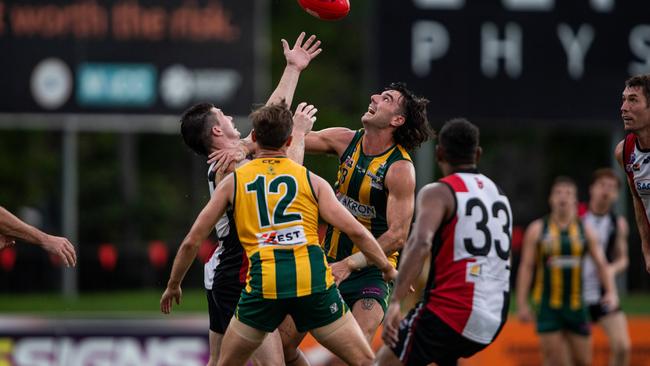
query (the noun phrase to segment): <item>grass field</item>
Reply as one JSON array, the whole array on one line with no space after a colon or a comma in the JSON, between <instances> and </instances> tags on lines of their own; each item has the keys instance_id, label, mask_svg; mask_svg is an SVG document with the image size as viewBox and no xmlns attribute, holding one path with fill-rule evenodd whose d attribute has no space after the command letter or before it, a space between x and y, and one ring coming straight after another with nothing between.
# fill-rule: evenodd
<instances>
[{"instance_id":1,"label":"grass field","mask_svg":"<svg viewBox=\"0 0 650 366\"><path fill-rule=\"evenodd\" d=\"M155 316L160 313L159 308L159 301L162 291L150 290L145 290L122 292L82 293L76 300L69 301L56 294L0 294L0 314L19 313L36 313L46 315L51 314L75 316L79 314L100 316L104 314L123 315L140 315ZM191 289L183 292L183 298L180 306L174 305L173 312L194 313L207 313L207 307L204 290L196 289ZM627 314L644 315L650 315L650 294L645 293L631 294L621 298L622 307Z\"/></svg>"}]
</instances>

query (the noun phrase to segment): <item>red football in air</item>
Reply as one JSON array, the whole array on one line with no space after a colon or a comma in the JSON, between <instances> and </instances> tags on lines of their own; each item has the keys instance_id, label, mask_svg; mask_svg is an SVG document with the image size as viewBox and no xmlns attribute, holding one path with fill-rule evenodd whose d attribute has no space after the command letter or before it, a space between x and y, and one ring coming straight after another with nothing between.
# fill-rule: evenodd
<instances>
[{"instance_id":1,"label":"red football in air","mask_svg":"<svg viewBox=\"0 0 650 366\"><path fill-rule=\"evenodd\" d=\"M349 0L298 0L299 4L305 11L313 16L323 20L338 20L346 16L350 9L350 5Z\"/></svg>"}]
</instances>

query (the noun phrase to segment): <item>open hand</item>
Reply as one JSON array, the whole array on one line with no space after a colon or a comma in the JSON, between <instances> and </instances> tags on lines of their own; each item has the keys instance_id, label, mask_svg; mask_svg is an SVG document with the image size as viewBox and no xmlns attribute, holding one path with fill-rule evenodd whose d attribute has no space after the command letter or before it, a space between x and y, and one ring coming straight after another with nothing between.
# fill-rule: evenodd
<instances>
[{"instance_id":1,"label":"open hand","mask_svg":"<svg viewBox=\"0 0 650 366\"><path fill-rule=\"evenodd\" d=\"M74 247L67 238L50 235L47 235L46 239L40 243L43 248L47 251L61 258L64 264L68 267L75 267L77 259Z\"/></svg>"},{"instance_id":2,"label":"open hand","mask_svg":"<svg viewBox=\"0 0 650 366\"><path fill-rule=\"evenodd\" d=\"M315 58L323 50L319 47L321 43L318 39L317 41L315 35L312 35L303 43L305 32L301 32L291 50L285 38L281 40L285 57L287 62L287 66L294 67L299 71L303 70L307 67L311 60Z\"/></svg>"},{"instance_id":3,"label":"open hand","mask_svg":"<svg viewBox=\"0 0 650 366\"><path fill-rule=\"evenodd\" d=\"M310 104L309 105L305 102L301 102L297 107L295 112L293 116L293 127L295 131L304 132L302 133L306 134L310 132L316 119L317 108Z\"/></svg>"}]
</instances>

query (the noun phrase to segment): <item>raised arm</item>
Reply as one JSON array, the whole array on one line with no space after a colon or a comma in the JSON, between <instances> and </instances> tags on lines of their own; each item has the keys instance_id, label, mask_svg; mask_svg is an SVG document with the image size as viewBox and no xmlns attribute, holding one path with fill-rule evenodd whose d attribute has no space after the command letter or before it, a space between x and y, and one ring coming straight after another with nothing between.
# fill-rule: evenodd
<instances>
[{"instance_id":1,"label":"raised arm","mask_svg":"<svg viewBox=\"0 0 650 366\"><path fill-rule=\"evenodd\" d=\"M632 195L636 223L640 236L642 252L645 260L646 271L650 274L650 228L648 222L647 216L640 198L632 182L628 179L626 179ZM615 153L615 158L623 170L625 170L625 166L623 160L624 141L622 141L616 146Z\"/></svg>"},{"instance_id":2,"label":"raised arm","mask_svg":"<svg viewBox=\"0 0 650 366\"><path fill-rule=\"evenodd\" d=\"M585 225L584 228L589 251L597 270L599 278L604 288L605 292L601 301L606 306L610 309L615 309L618 305L618 298L615 285L613 273L607 263L602 249L598 244L597 236L593 229L589 225Z\"/></svg>"},{"instance_id":3,"label":"raised arm","mask_svg":"<svg viewBox=\"0 0 650 366\"><path fill-rule=\"evenodd\" d=\"M356 131L341 127L332 127L317 131L313 131L307 134L305 138L305 152L312 154L335 154L339 157L341 156L354 137Z\"/></svg>"},{"instance_id":4,"label":"raised arm","mask_svg":"<svg viewBox=\"0 0 650 366\"><path fill-rule=\"evenodd\" d=\"M317 110L313 105L302 102L297 107L293 117L293 122L292 139L287 151L287 156L291 159L299 164L303 164L305 148L305 135L310 132L314 122L316 121L315 115Z\"/></svg>"},{"instance_id":5,"label":"raised arm","mask_svg":"<svg viewBox=\"0 0 650 366\"><path fill-rule=\"evenodd\" d=\"M364 254L372 264L376 265L384 274L386 279L389 280L396 275L396 271L392 266L376 240L368 230L352 216L352 215L337 199L330 185L322 178L314 174L310 173L310 178L317 196L320 216L327 222L344 232Z\"/></svg>"},{"instance_id":6,"label":"raised arm","mask_svg":"<svg viewBox=\"0 0 650 366\"><path fill-rule=\"evenodd\" d=\"M543 220L539 219L529 225L525 232L523 240L516 285L516 297L518 317L522 322L530 321L532 317L528 300L533 275L535 258L536 256L537 243L542 234L543 224Z\"/></svg>"},{"instance_id":7,"label":"raised arm","mask_svg":"<svg viewBox=\"0 0 650 366\"><path fill-rule=\"evenodd\" d=\"M182 294L181 285L182 281L195 258L201 243L209 234L214 227L220 217L223 216L228 205L232 200L234 189L234 179L232 173L223 179L216 189L210 200L198 216L189 232L183 240L174 259L173 265L167 287L160 300L161 311L166 314L170 313L172 306L172 299L179 305Z\"/></svg>"},{"instance_id":8,"label":"raised arm","mask_svg":"<svg viewBox=\"0 0 650 366\"><path fill-rule=\"evenodd\" d=\"M44 249L62 259L63 263L67 266L76 266L76 254L73 246L67 238L50 235L24 222L4 208L0 206L0 234L6 237L0 240L0 250L5 245L12 244L15 238L31 243L39 245Z\"/></svg>"},{"instance_id":9,"label":"raised arm","mask_svg":"<svg viewBox=\"0 0 650 366\"><path fill-rule=\"evenodd\" d=\"M266 105L285 102L290 109L293 97L301 73L317 55L321 53L322 49L318 47L322 43L316 39L316 35L312 35L303 43L305 32L301 32L291 49L286 40L282 39L283 52L287 63L282 76L276 88L268 99Z\"/></svg>"},{"instance_id":10,"label":"raised arm","mask_svg":"<svg viewBox=\"0 0 650 366\"><path fill-rule=\"evenodd\" d=\"M450 217L455 208L454 198L450 189L442 183L433 183L422 188L418 195L417 202L417 215L411 234L403 250L399 273L387 313L382 337L387 344L392 344L396 341L399 323L401 316L401 301L407 296L411 284L415 283L422 270L425 259L430 252L434 235L444 221Z\"/></svg>"}]
</instances>

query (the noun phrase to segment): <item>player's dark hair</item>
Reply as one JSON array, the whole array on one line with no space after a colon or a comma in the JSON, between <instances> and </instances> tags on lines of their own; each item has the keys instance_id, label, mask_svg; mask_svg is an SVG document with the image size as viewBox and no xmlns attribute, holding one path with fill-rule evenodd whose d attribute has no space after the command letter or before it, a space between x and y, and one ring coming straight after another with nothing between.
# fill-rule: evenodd
<instances>
[{"instance_id":1,"label":"player's dark hair","mask_svg":"<svg viewBox=\"0 0 650 366\"><path fill-rule=\"evenodd\" d=\"M650 107L650 74L644 74L642 75L637 75L630 78L626 80L626 87L630 88L633 87L639 87L642 89L646 99L646 107Z\"/></svg>"},{"instance_id":2,"label":"player's dark hair","mask_svg":"<svg viewBox=\"0 0 650 366\"><path fill-rule=\"evenodd\" d=\"M412 91L408 89L404 83L399 82L392 83L384 90L393 90L397 91L402 95L401 112L405 119L404 124L398 127L395 131L393 136L396 143L402 146L407 150L411 151L419 147L422 143L435 136L435 132L430 125L428 121L426 107L429 102L426 98L416 96Z\"/></svg>"},{"instance_id":3,"label":"player's dark hair","mask_svg":"<svg viewBox=\"0 0 650 366\"><path fill-rule=\"evenodd\" d=\"M473 124L466 119L462 118L456 118L445 122L438 135L438 143L444 151L447 162L453 165L472 164L476 164L476 154L479 144L479 129Z\"/></svg>"},{"instance_id":4,"label":"player's dark hair","mask_svg":"<svg viewBox=\"0 0 650 366\"><path fill-rule=\"evenodd\" d=\"M293 126L293 118L292 113L284 101L280 103L264 106L254 111L250 115L250 120L252 121L257 143L262 148L276 149L283 146L291 134Z\"/></svg>"},{"instance_id":5,"label":"player's dark hair","mask_svg":"<svg viewBox=\"0 0 650 366\"><path fill-rule=\"evenodd\" d=\"M551 186L551 192L556 186L561 185L568 185L573 187L576 191L577 193L578 187L576 181L572 178L567 176L561 175L556 177L555 177Z\"/></svg>"},{"instance_id":6,"label":"player's dark hair","mask_svg":"<svg viewBox=\"0 0 650 366\"><path fill-rule=\"evenodd\" d=\"M594 171L592 175L591 184L593 184L600 179L605 178L609 178L615 180L618 188L620 188L621 184L621 180L620 178L616 173L614 169L606 167L602 168L600 168Z\"/></svg>"},{"instance_id":7,"label":"player's dark hair","mask_svg":"<svg viewBox=\"0 0 650 366\"><path fill-rule=\"evenodd\" d=\"M181 135L186 145L192 150L199 155L208 156L208 152L210 144L210 130L216 121L216 118L212 118L211 111L214 105L207 103L199 103L191 107L184 112L181 118Z\"/></svg>"}]
</instances>

